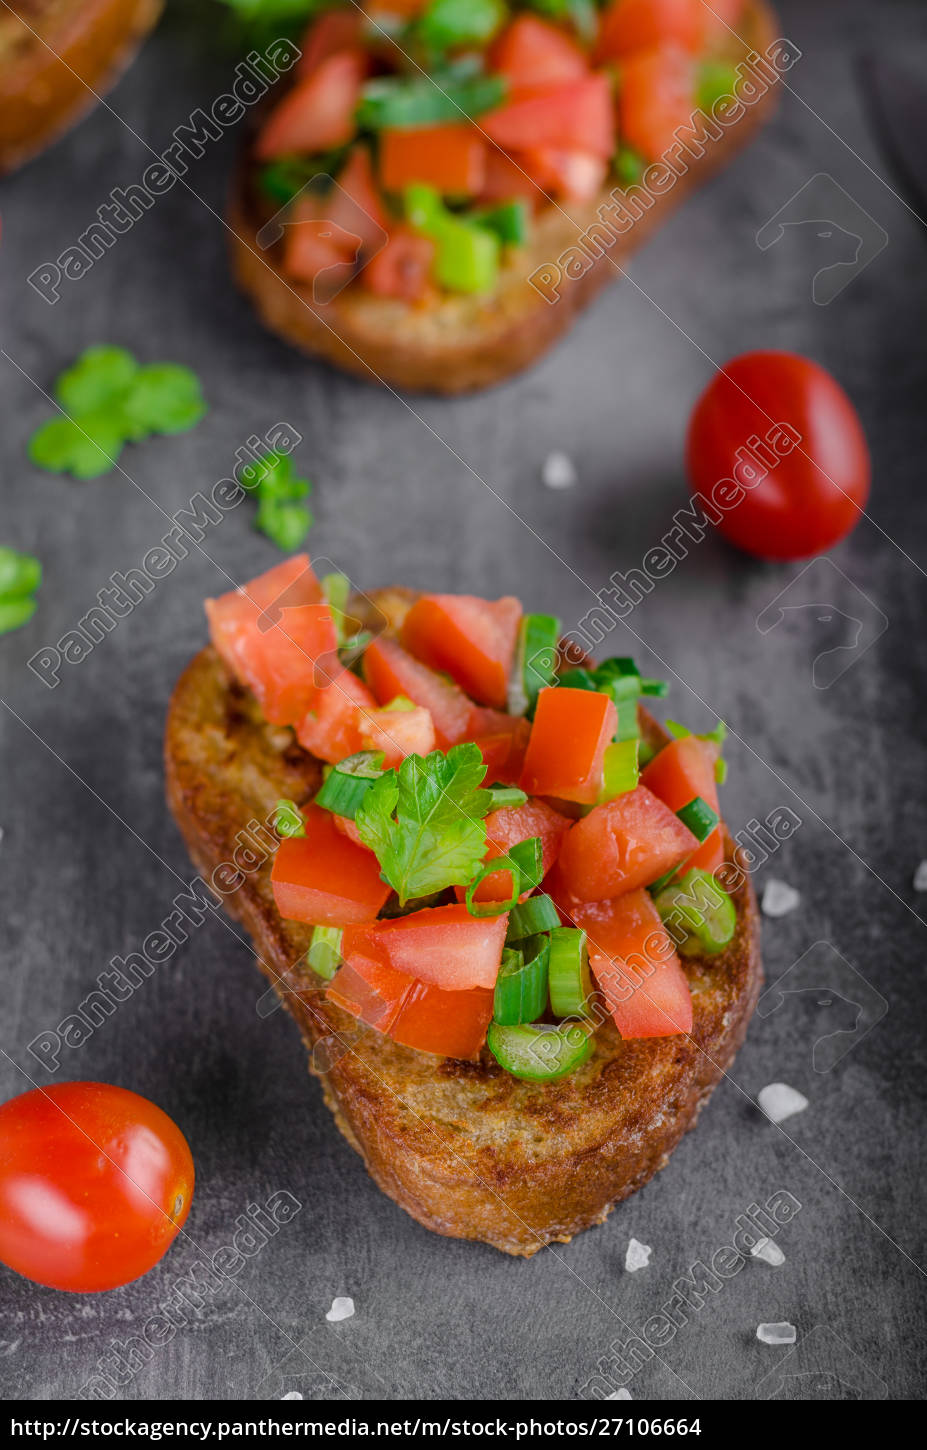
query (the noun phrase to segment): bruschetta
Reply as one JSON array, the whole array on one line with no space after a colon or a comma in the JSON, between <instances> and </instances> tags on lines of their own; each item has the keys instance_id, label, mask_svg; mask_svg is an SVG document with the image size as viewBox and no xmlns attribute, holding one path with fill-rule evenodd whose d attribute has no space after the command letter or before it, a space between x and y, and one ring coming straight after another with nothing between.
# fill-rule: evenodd
<instances>
[{"instance_id":1,"label":"bruschetta","mask_svg":"<svg viewBox=\"0 0 927 1450\"><path fill-rule=\"evenodd\" d=\"M164 0L11 0L0 8L0 173L8 172L43 149L94 104L99 95L111 85L160 16Z\"/></svg>"},{"instance_id":2,"label":"bruschetta","mask_svg":"<svg viewBox=\"0 0 927 1450\"><path fill-rule=\"evenodd\" d=\"M384 1191L428 1229L526 1257L597 1222L663 1166L742 1043L762 979L756 899L718 811L717 740L662 729L640 703L663 686L640 676L632 660L565 662L555 619L524 613L518 601L382 590L363 600L347 596L341 575L318 580L303 555L207 605L212 639L182 674L169 708L165 752L168 801L197 869L250 935L262 970L297 1023L335 1121Z\"/></svg>"},{"instance_id":3,"label":"bruschetta","mask_svg":"<svg viewBox=\"0 0 927 1450\"><path fill-rule=\"evenodd\" d=\"M509 10L502 0L475 0L472 7L432 0L373 5L367 14L354 3L315 18L302 42L300 59L272 96L242 153L231 202L233 271L268 327L289 341L352 372L410 390L458 393L498 382L534 362L675 207L749 139L768 114L776 92L774 19L764 0L613 0L562 9L586 21L552 20L549 5Z\"/></svg>"}]
</instances>

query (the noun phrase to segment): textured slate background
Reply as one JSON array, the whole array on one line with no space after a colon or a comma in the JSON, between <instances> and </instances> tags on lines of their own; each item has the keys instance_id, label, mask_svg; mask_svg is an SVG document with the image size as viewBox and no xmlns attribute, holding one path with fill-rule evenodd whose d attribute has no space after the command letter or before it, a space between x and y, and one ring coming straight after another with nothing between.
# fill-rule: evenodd
<instances>
[{"instance_id":1,"label":"textured slate background","mask_svg":"<svg viewBox=\"0 0 927 1450\"><path fill-rule=\"evenodd\" d=\"M205 637L200 600L271 565L278 556L238 509L52 693L24 667L27 657L74 625L113 572L137 564L193 493L229 471L238 443L284 418L306 436L297 456L316 481L314 546L359 581L519 595L574 622L613 570L633 567L684 499L681 454L685 420L714 363L758 345L798 349L833 369L857 402L875 452L871 514L816 572L757 564L708 539L646 601L606 645L673 677L672 713L703 729L722 713L734 730L725 810L734 826L787 805L804 824L765 872L801 886L801 909L765 927L769 979L794 969L780 1010L755 1023L733 1071L665 1172L600 1228L527 1264L427 1234L379 1193L329 1120L288 1019L255 1012L260 986L247 947L218 919L209 922L79 1050L62 1054L59 1077L112 1080L151 1096L182 1124L197 1160L198 1188L184 1241L143 1281L103 1297L67 1297L0 1270L0 1385L8 1398L67 1397L174 1292L178 1278L232 1237L239 1213L287 1188L303 1210L120 1391L127 1398L363 1395L527 1398L580 1395L598 1359L663 1305L677 1277L729 1240L738 1213L783 1189L803 1206L781 1237L786 1265L747 1264L629 1384L635 1399L922 1393L924 899L910 884L927 845L924 823L924 663L925 241L872 134L854 66L870 45L925 58L927 17L917 0L784 0L783 29L804 51L776 120L757 143L667 226L569 339L530 374L488 395L455 402L397 399L304 362L262 331L228 281L221 208L235 140L215 146L102 261L51 308L23 283L27 271L72 242L114 184L129 185L192 109L223 90L235 51L215 47L215 11L176 4L106 108L3 187L2 539L43 557L47 581L32 625L0 640L4 1003L0 1091L6 1097L45 1080L26 1044L72 1011L113 956L130 950L158 925L191 868L162 801L161 728L172 681ZM36 472L25 459L26 438L51 410L41 393L81 347L104 338L198 368L212 409L196 432L129 450L119 473L85 484ZM764 253L754 233L815 174L831 176L889 236L889 246L826 308L812 303L812 276L834 258L815 227L793 228ZM777 1131L750 1102L773 1079L805 1092L810 1108ZM553 447L573 455L580 481L570 493L545 490L538 470ZM756 1323L785 1318L799 1326L799 1354L758 1344ZM812 662L830 648L849 666L829 689L814 688ZM813 1044L836 1028L845 1052L832 1071L815 1071ZM630 1235L654 1247L651 1267L631 1277L622 1266ZM787 585L793 609L764 634L755 619ZM335 1294L354 1295L356 1317L329 1327L323 1315Z\"/></svg>"}]
</instances>

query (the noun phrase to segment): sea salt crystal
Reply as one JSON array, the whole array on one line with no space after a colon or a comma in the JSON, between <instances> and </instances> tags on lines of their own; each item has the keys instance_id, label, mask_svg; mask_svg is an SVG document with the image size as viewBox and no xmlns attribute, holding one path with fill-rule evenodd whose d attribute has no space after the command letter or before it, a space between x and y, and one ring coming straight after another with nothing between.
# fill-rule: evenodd
<instances>
[{"instance_id":1,"label":"sea salt crystal","mask_svg":"<svg viewBox=\"0 0 927 1450\"><path fill-rule=\"evenodd\" d=\"M634 1272L648 1266L652 1252L652 1248L631 1237L626 1253L625 1267L628 1272Z\"/></svg>"},{"instance_id":2,"label":"sea salt crystal","mask_svg":"<svg viewBox=\"0 0 927 1450\"><path fill-rule=\"evenodd\" d=\"M285 1400L301 1400L305 1397L298 1391L287 1391L282 1398Z\"/></svg>"},{"instance_id":3,"label":"sea salt crystal","mask_svg":"<svg viewBox=\"0 0 927 1450\"><path fill-rule=\"evenodd\" d=\"M542 480L547 487L553 490L565 490L575 485L577 481L577 472L572 460L564 451L553 451L547 457L542 468Z\"/></svg>"},{"instance_id":4,"label":"sea salt crystal","mask_svg":"<svg viewBox=\"0 0 927 1450\"><path fill-rule=\"evenodd\" d=\"M338 1322L353 1316L355 1312L355 1307L353 1299L349 1297L335 1297L330 1309L326 1314L326 1320L330 1322Z\"/></svg>"},{"instance_id":5,"label":"sea salt crystal","mask_svg":"<svg viewBox=\"0 0 927 1450\"><path fill-rule=\"evenodd\" d=\"M913 878L913 885L915 890L921 892L927 891L927 860L922 860L918 866ZM0 839L2 839L2 832L0 832Z\"/></svg>"},{"instance_id":6,"label":"sea salt crystal","mask_svg":"<svg viewBox=\"0 0 927 1450\"><path fill-rule=\"evenodd\" d=\"M772 1122L779 1123L791 1116L805 1110L808 1106L808 1100L800 1093L786 1084L777 1082L764 1087L758 1095L758 1104L761 1109Z\"/></svg>"},{"instance_id":7,"label":"sea salt crystal","mask_svg":"<svg viewBox=\"0 0 927 1450\"><path fill-rule=\"evenodd\" d=\"M620 1388L606 1397L610 1400L621 1400L630 1401L632 1398L629 1392L626 1388Z\"/></svg>"},{"instance_id":8,"label":"sea salt crystal","mask_svg":"<svg viewBox=\"0 0 927 1450\"><path fill-rule=\"evenodd\" d=\"M751 1255L772 1266L781 1266L785 1261L785 1256L781 1248L772 1240L768 1238L761 1238L751 1249Z\"/></svg>"},{"instance_id":9,"label":"sea salt crystal","mask_svg":"<svg viewBox=\"0 0 927 1450\"><path fill-rule=\"evenodd\" d=\"M762 911L764 915L774 918L784 916L796 908L800 903L800 893L794 888L786 883L776 879L769 879L765 885L762 898Z\"/></svg>"},{"instance_id":10,"label":"sea salt crystal","mask_svg":"<svg viewBox=\"0 0 927 1450\"><path fill-rule=\"evenodd\" d=\"M776 1345L792 1344L796 1342L797 1334L795 1326L787 1322L778 1323L761 1323L757 1329L757 1337L763 1344Z\"/></svg>"}]
</instances>

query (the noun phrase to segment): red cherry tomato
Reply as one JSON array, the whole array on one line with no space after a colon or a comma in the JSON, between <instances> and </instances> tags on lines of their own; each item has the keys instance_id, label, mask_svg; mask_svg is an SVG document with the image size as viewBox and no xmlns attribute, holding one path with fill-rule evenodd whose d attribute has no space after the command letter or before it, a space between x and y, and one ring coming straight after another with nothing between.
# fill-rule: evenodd
<instances>
[{"instance_id":1,"label":"red cherry tomato","mask_svg":"<svg viewBox=\"0 0 927 1450\"><path fill-rule=\"evenodd\" d=\"M858 523L869 495L871 475L870 457L861 422L849 397L829 373L806 358L783 352L757 352L737 357L718 372L698 401L690 421L687 443L687 464L691 491L714 501L722 516L716 526L734 545L761 558L781 560L804 558L832 547ZM743 489L725 488L721 481L733 479Z\"/></svg>"},{"instance_id":2,"label":"red cherry tomato","mask_svg":"<svg viewBox=\"0 0 927 1450\"><path fill-rule=\"evenodd\" d=\"M194 1167L187 1141L172 1120L150 1101L128 1090L102 1083L63 1083L25 1093L0 1106L0 1261L24 1276L49 1287L81 1293L116 1288L141 1276L160 1260L186 1220L193 1192Z\"/></svg>"}]
</instances>

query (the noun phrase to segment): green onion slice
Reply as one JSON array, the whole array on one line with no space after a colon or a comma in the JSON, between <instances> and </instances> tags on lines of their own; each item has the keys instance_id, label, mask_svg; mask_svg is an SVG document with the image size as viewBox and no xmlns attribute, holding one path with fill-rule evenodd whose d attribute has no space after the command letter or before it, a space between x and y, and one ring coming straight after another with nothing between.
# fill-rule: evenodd
<instances>
[{"instance_id":1,"label":"green onion slice","mask_svg":"<svg viewBox=\"0 0 927 1450\"><path fill-rule=\"evenodd\" d=\"M519 896L536 888L542 874L542 850L540 837L533 837L510 848L508 853L483 862L479 870L469 884L465 899L468 912L475 917L482 918L499 916L516 908ZM487 877L500 870L509 871L512 885L509 898L503 901L475 902L473 896L478 886Z\"/></svg>"},{"instance_id":2,"label":"green onion slice","mask_svg":"<svg viewBox=\"0 0 927 1450\"><path fill-rule=\"evenodd\" d=\"M351 584L346 575L339 573L331 573L324 576L321 582L323 592L328 602L336 630L337 644L339 648L345 644L348 634L347 626L348 622L346 611L351 592Z\"/></svg>"},{"instance_id":3,"label":"green onion slice","mask_svg":"<svg viewBox=\"0 0 927 1450\"><path fill-rule=\"evenodd\" d=\"M478 210L469 214L466 219L474 224L495 232L505 245L522 245L528 242L531 230L531 218L527 202L523 199L518 199L487 209Z\"/></svg>"},{"instance_id":4,"label":"green onion slice","mask_svg":"<svg viewBox=\"0 0 927 1450\"><path fill-rule=\"evenodd\" d=\"M507 930L507 942L517 942L534 935L552 930L560 925L559 913L551 898L545 894L530 897L524 902L512 907Z\"/></svg>"},{"instance_id":5,"label":"green onion slice","mask_svg":"<svg viewBox=\"0 0 927 1450\"><path fill-rule=\"evenodd\" d=\"M328 981L332 979L341 963L342 929L337 927L317 925L314 929L307 957L308 964L317 975Z\"/></svg>"},{"instance_id":6,"label":"green onion slice","mask_svg":"<svg viewBox=\"0 0 927 1450\"><path fill-rule=\"evenodd\" d=\"M508 708L510 715L532 714L540 689L550 685L555 678L558 655L558 644L562 628L561 621L553 616L538 614L522 615L519 627L514 662L509 685Z\"/></svg>"},{"instance_id":7,"label":"green onion slice","mask_svg":"<svg viewBox=\"0 0 927 1450\"><path fill-rule=\"evenodd\" d=\"M696 837L700 843L707 838L719 823L720 818L710 805L700 796L696 796L693 800L676 812L678 817Z\"/></svg>"},{"instance_id":8,"label":"green onion slice","mask_svg":"<svg viewBox=\"0 0 927 1450\"><path fill-rule=\"evenodd\" d=\"M487 1044L501 1066L518 1079L539 1082L552 1081L564 1076L585 1062L593 1051L594 1037L591 1028L578 1023L555 1025L540 1023L509 1026L492 1022L488 1030Z\"/></svg>"},{"instance_id":9,"label":"green onion slice","mask_svg":"<svg viewBox=\"0 0 927 1450\"><path fill-rule=\"evenodd\" d=\"M282 798L277 801L275 810L274 821L275 831L282 837L304 837L306 833L304 819L301 811L292 800Z\"/></svg>"},{"instance_id":10,"label":"green onion slice","mask_svg":"<svg viewBox=\"0 0 927 1450\"><path fill-rule=\"evenodd\" d=\"M384 752L366 751L345 758L331 769L316 797L316 804L331 812L353 820L361 802L374 782L383 775Z\"/></svg>"},{"instance_id":11,"label":"green onion slice","mask_svg":"<svg viewBox=\"0 0 927 1450\"><path fill-rule=\"evenodd\" d=\"M488 789L491 799L490 812L505 808L518 808L525 804L528 798L526 793L517 787L504 785L498 782Z\"/></svg>"},{"instance_id":12,"label":"green onion slice","mask_svg":"<svg viewBox=\"0 0 927 1450\"><path fill-rule=\"evenodd\" d=\"M534 1022L545 1010L548 992L548 965L550 953L550 939L545 935L528 938L519 949L504 949L494 994L494 1020L502 1026Z\"/></svg>"},{"instance_id":13,"label":"green onion slice","mask_svg":"<svg viewBox=\"0 0 927 1450\"><path fill-rule=\"evenodd\" d=\"M639 767L640 737L635 736L629 739L611 743L606 747L604 759L603 785L599 800L599 804L608 801L621 794L634 790L639 782Z\"/></svg>"},{"instance_id":14,"label":"green onion slice","mask_svg":"<svg viewBox=\"0 0 927 1450\"><path fill-rule=\"evenodd\" d=\"M654 894L654 905L682 955L714 955L723 950L735 936L737 923L736 910L730 896L707 871L695 868L688 871L677 881ZM551 964L551 980L554 968L552 953Z\"/></svg>"},{"instance_id":15,"label":"green onion slice","mask_svg":"<svg viewBox=\"0 0 927 1450\"><path fill-rule=\"evenodd\" d=\"M555 1015L561 1017L588 1017L594 988L589 965L586 934L582 929L558 926L550 934L549 981L550 1003Z\"/></svg>"}]
</instances>

